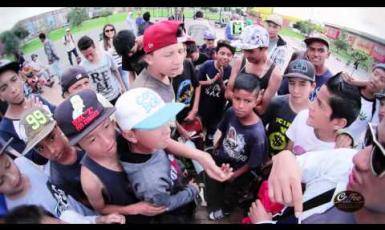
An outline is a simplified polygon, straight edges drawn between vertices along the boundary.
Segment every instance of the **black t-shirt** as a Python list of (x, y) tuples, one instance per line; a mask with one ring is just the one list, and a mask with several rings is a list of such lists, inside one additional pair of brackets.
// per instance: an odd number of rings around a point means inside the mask
[(266, 132), (268, 139), (269, 147), (269, 151), (270, 155), (274, 155), (281, 151), (285, 149), (288, 143), (288, 137), (286, 136), (286, 132), (289, 127), (297, 114), (290, 108), (289, 101), (289, 95), (284, 95), (280, 96), (277, 96), (273, 98), (267, 109), (266, 113), (262, 117), (264, 125), (268, 125), (267, 132)]
[[(199, 107), (199, 113), (202, 117), (202, 121), (206, 122), (210, 122), (214, 120), (219, 122), (222, 118), (224, 112), (226, 100), (224, 95), (226, 89), (221, 86), (222, 85), (218, 79), (213, 84), (204, 86), (201, 87), (201, 91)], [(204, 63), (201, 67), (198, 72), (198, 77), (199, 81), (205, 81), (209, 79), (213, 79), (218, 72), (214, 65), (214, 60), (209, 60)], [(224, 69), (223, 77), (223, 81), (228, 80), (230, 76), (231, 72), (231, 66), (227, 65)]]
[(146, 53), (142, 50), (141, 50), (137, 52), (130, 57), (124, 56), (122, 58), (122, 69), (126, 71), (134, 71), (138, 76), (142, 70), (147, 66), (147, 63), (142, 60), (142, 58), (145, 54)]
[(122, 136), (120, 134), (117, 138), (117, 144), (119, 156), (120, 161), (131, 163), (143, 163), (147, 161), (151, 158), (152, 154), (140, 154), (131, 152), (128, 141)]
[(198, 81), (194, 67), (191, 61), (185, 59), (183, 73), (172, 79), (172, 84), (175, 94), (175, 101), (185, 104), (184, 109), (177, 114), (177, 121), (179, 122), (183, 121), (188, 114), (191, 110), (193, 106), (195, 95), (195, 88), (199, 86), (199, 81)]
[(199, 66), (208, 60), (210, 60), (210, 58), (205, 54), (200, 52), (199, 55), (198, 59), (192, 63), (195, 65), (193, 66), (197, 67)]

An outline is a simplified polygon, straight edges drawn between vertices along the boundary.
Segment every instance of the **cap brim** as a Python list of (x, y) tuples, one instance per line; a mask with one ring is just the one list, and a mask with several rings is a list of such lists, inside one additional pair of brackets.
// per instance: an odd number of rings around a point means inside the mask
[(243, 41), (237, 40), (230, 43), (232, 44), (229, 44), (233, 47), (244, 50), (252, 50), (258, 48), (263, 46), (261, 46), (252, 45), (245, 43), (241, 42)]
[(1, 141), (3, 145), (3, 146), (0, 150), (0, 154), (1, 156), (4, 152), (5, 154), (5, 152), (12, 142), (14, 138), (12, 137), (6, 142), (3, 140), (1, 140)]
[(161, 108), (156, 112), (149, 117), (143, 120), (137, 124), (133, 126), (133, 129), (139, 129), (148, 130), (155, 129), (162, 126), (163, 125), (168, 122), (175, 119), (176, 115), (185, 107), (185, 104), (179, 103), (167, 103)]
[(265, 22), (269, 22), (274, 23), (274, 24), (282, 27), (282, 25), (274, 21), (270, 20), (265, 20)]
[(115, 111), (116, 110), (115, 107), (111, 107), (109, 108), (105, 108), (104, 113), (100, 115), (97, 119), (93, 121), (91, 125), (84, 129), (81, 133), (68, 137), (69, 141), (70, 144), (73, 145), (77, 144), (82, 138), (91, 132), (98, 126), (107, 118), (111, 116)]
[(329, 46), (328, 40), (327, 42), (325, 39), (317, 37), (309, 37), (311, 38), (306, 38), (304, 41), (307, 46), (312, 43), (315, 42), (319, 42), (324, 43), (328, 48)]
[(41, 141), (52, 132), (52, 131), (56, 125), (57, 124), (56, 121), (54, 121), (50, 123), (46, 126), (46, 128), (42, 130), (39, 134), (35, 136), (29, 141), (28, 141), (26, 146), (22, 153), (22, 155), (24, 155), (30, 151), (32, 149)]
[(0, 72), (6, 70), (13, 70), (17, 73), (19, 72), (20, 68), (18, 63), (16, 62), (11, 62), (5, 65), (0, 67)]
[(286, 74), (282, 77), (291, 78), (299, 78), (314, 82), (315, 80), (316, 79), (312, 79), (305, 75), (300, 73), (289, 73), (287, 74)]
[(375, 98), (381, 100), (385, 98), (385, 94), (381, 93), (375, 93)]

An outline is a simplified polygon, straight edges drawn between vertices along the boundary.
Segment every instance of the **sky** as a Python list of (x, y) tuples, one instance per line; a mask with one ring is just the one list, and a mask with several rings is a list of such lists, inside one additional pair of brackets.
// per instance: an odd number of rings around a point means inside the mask
[[(330, 23), (351, 28), (368, 33), (381, 38), (385, 39), (385, 28), (384, 23), (385, 7), (306, 7), (275, 7), (274, 12), (279, 14), (299, 17), (305, 19), (311, 19), (323, 23)], [(16, 7), (0, 7), (0, 32), (12, 28), (16, 23), (18, 21), (29, 17), (61, 8), (62, 7), (30, 7), (26, 8)]]

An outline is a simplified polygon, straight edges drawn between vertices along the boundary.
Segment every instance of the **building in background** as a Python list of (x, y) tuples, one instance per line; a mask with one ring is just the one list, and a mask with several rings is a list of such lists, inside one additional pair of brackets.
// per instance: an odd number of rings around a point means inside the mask
[(325, 34), (328, 38), (335, 40), (341, 36), (342, 32), (346, 32), (346, 39), (349, 44), (353, 49), (360, 50), (368, 54), (373, 58), (375, 62), (385, 62), (385, 40), (381, 38), (359, 31), (350, 28), (342, 27), (337, 25), (331, 24), (325, 24), (326, 31)]

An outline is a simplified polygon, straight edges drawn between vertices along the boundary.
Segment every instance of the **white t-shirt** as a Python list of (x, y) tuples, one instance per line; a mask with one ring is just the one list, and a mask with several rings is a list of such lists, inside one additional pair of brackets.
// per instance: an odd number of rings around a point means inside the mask
[(355, 121), (348, 127), (346, 129), (350, 135), (354, 138), (354, 142), (357, 146), (361, 147), (364, 139), (365, 134), (367, 129), (368, 123), (378, 119), (378, 107), (375, 108), (375, 112), (372, 115), (373, 105), (376, 101), (370, 101), (366, 99), (363, 97), (361, 97), (361, 109), (359, 115)]
[(120, 87), (119, 83), (114, 74), (113, 76), (112, 70), (117, 70), (117, 66), (111, 55), (104, 51), (105, 50), (100, 50), (101, 57), (98, 63), (92, 63), (85, 59), (84, 58), (80, 64), (80, 66), (84, 67), (90, 77), (92, 83), (92, 87), (99, 93), (104, 96), (107, 100), (111, 101), (118, 97), (120, 93)]
[[(302, 170), (302, 183), (306, 183), (306, 189), (303, 198), (303, 202), (315, 197), (333, 188), (337, 188), (333, 197), (340, 192), (346, 190), (346, 186), (348, 182), (349, 175), (353, 167), (353, 158), (357, 151), (356, 149), (342, 148), (334, 149), (310, 152), (309, 154), (304, 154), (296, 158), (299, 165)], [(324, 212), (333, 206), (333, 202), (332, 201), (322, 205), (306, 211), (302, 214), (301, 219), (305, 219), (311, 215)]]
[[(24, 157), (20, 157), (14, 160), (14, 161), (21, 173), (28, 176), (30, 182), (29, 191), (22, 197), (12, 200), (6, 197), (5, 197), (7, 206), (9, 210), (21, 205), (38, 205), (43, 207), (47, 211), (48, 211), (56, 217), (61, 219), (69, 223), (94, 223), (96, 213), (75, 200), (75, 199), (65, 193), (65, 192), (49, 182), (47, 175), (32, 162)], [(67, 213), (65, 219), (61, 218), (62, 214), (69, 211), (72, 213), (75, 212), (79, 214), (77, 219), (69, 219)]]
[[(74, 49), (75, 49), (76, 45), (75, 47), (74, 41), (75, 40), (71, 39), (71, 36), (69, 36), (66, 34), (63, 39), (63, 42), (66, 48), (67, 53), (68, 52)], [(73, 39), (73, 34), (72, 37)]]
[(300, 155), (306, 152), (313, 151), (330, 149), (334, 149), (335, 146), (335, 142), (325, 142), (318, 139), (314, 133), (314, 129), (306, 124), (309, 114), (309, 110), (307, 109), (298, 113), (291, 125), (286, 132), (287, 137), (293, 142), (293, 147), (292, 152), (297, 155)]

